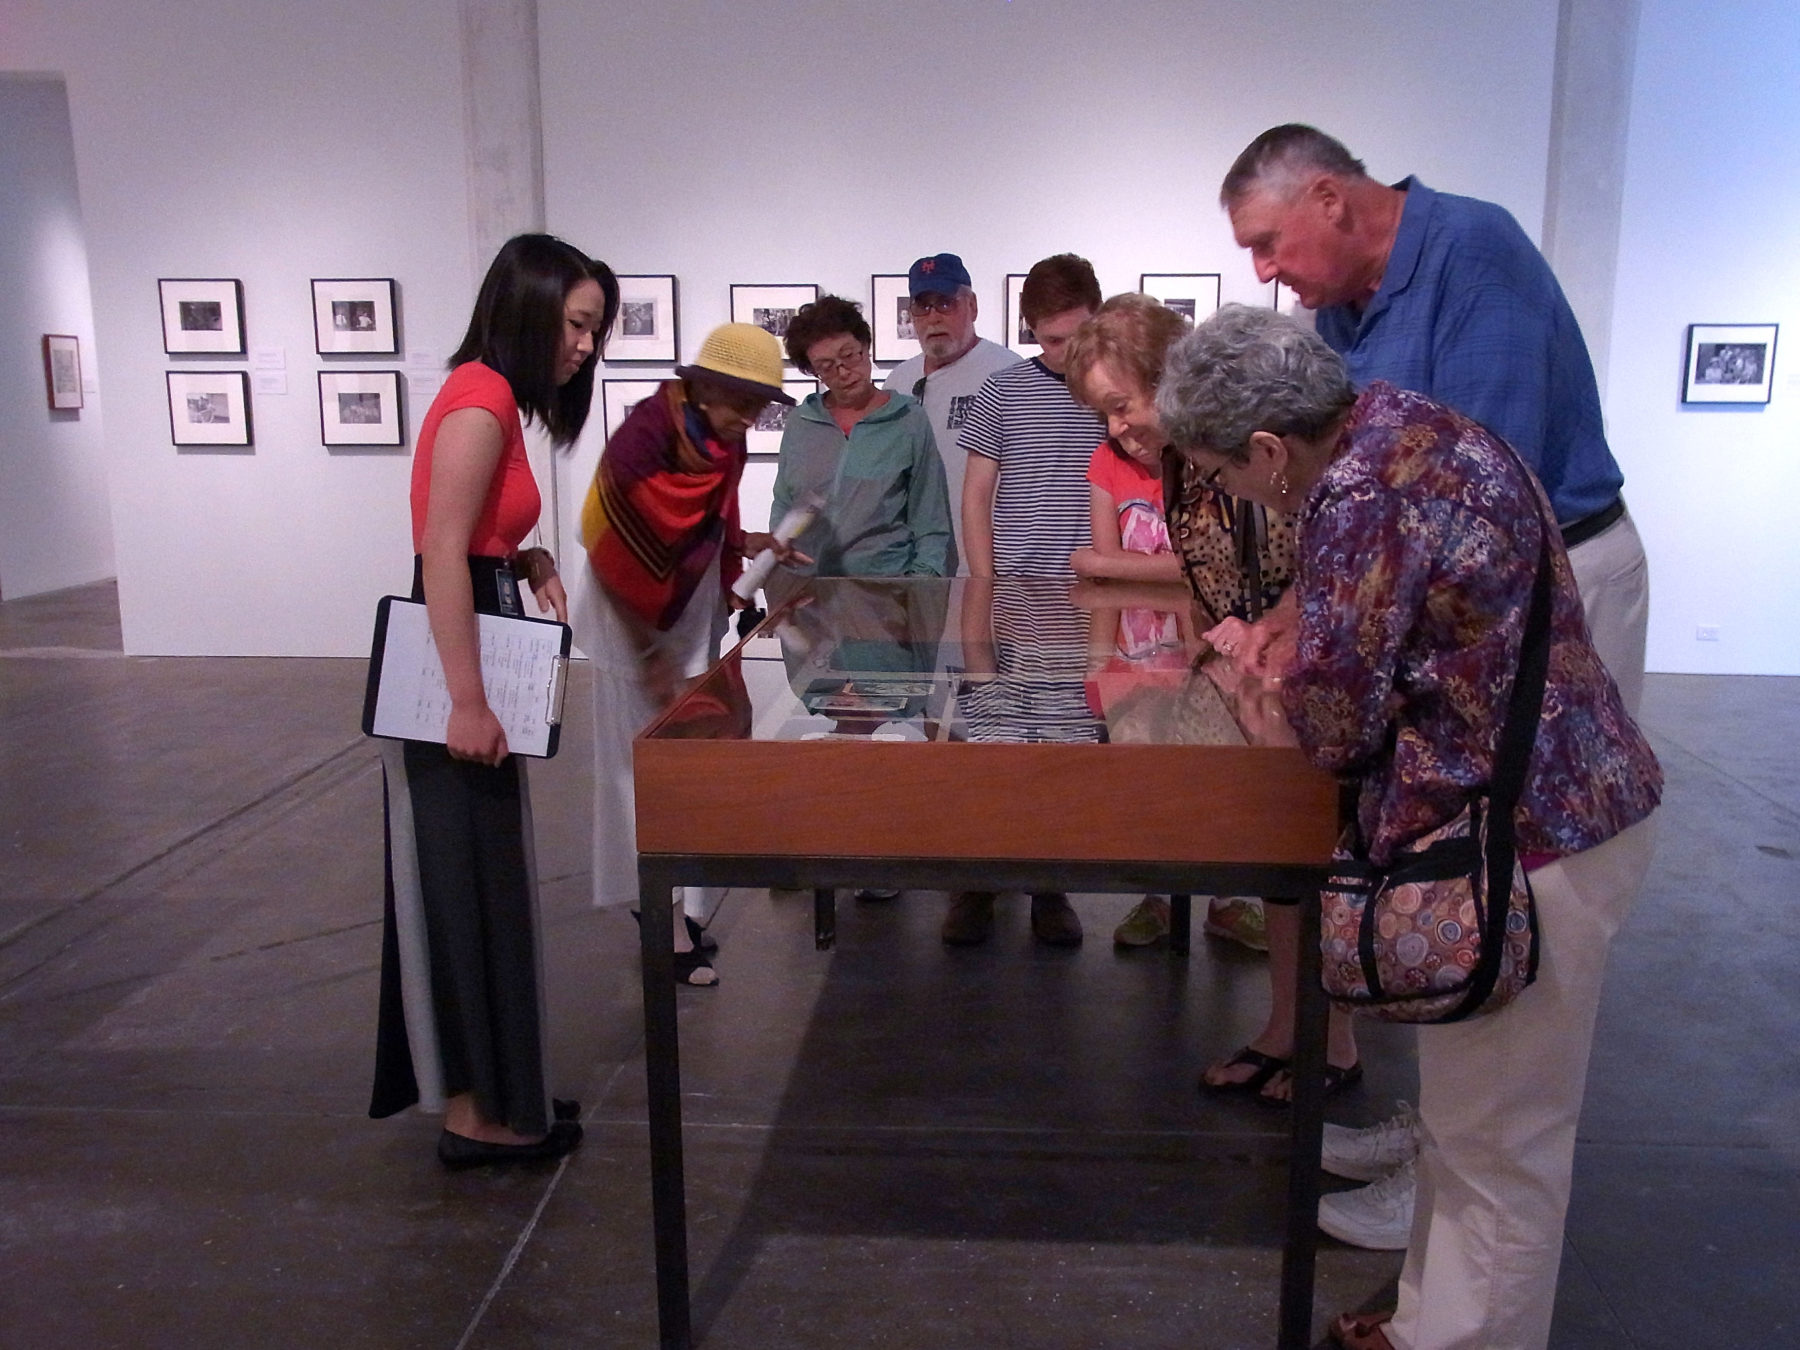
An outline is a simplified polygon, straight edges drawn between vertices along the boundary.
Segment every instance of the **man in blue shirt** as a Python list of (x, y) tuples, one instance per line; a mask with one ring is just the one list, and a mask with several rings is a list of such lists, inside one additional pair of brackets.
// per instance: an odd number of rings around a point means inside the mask
[[(1235, 160), (1220, 189), (1238, 244), (1249, 249), (1260, 281), (1280, 281), (1315, 315), (1318, 334), (1343, 357), (1358, 388), (1378, 379), (1425, 394), (1477, 420), (1507, 440), (1542, 480), (1562, 530), (1595, 646), (1634, 716), (1641, 696), (1649, 582), (1642, 546), (1619, 493), (1624, 478), (1606, 443), (1594, 370), (1574, 315), (1547, 263), (1510, 214), (1497, 205), (1433, 191), (1410, 177), (1391, 187), (1375, 181), (1341, 143), (1309, 126), (1289, 124), (1262, 133)], [(1495, 1304), (1532, 1303), (1547, 1339), (1573, 1137), (1524, 1157), (1496, 1160), (1485, 1149), (1478, 1061), (1466, 1091), (1422, 1105), (1433, 1118), (1439, 1165), (1484, 1185), (1482, 1205), (1426, 1188), (1433, 1262), (1409, 1249), (1394, 1317), (1339, 1318), (1331, 1337), (1346, 1347), (1487, 1342), (1482, 1329)], [(1409, 1114), (1360, 1132), (1326, 1127), (1325, 1169), (1374, 1184), (1323, 1198), (1319, 1226), (1355, 1246), (1397, 1249), (1410, 1245), (1420, 1142), (1417, 1118)], [(1510, 1215), (1507, 1252), (1528, 1251), (1503, 1287), (1488, 1267), (1505, 1265), (1482, 1236), (1497, 1196), (1503, 1210), (1521, 1173), (1555, 1202), (1556, 1224)], [(1266, 667), (1283, 664), (1290, 639), (1278, 609), (1243, 648)], [(1570, 932), (1548, 938), (1563, 943), (1557, 961), (1578, 960), (1593, 946), (1603, 962), (1606, 937)], [(1273, 1014), (1264, 1041), (1293, 1027)]]
[(1235, 161), (1220, 190), (1237, 242), (1250, 250), (1259, 280), (1280, 280), (1316, 318), (1318, 333), (1343, 356), (1358, 388), (1378, 379), (1425, 394), (1468, 415), (1509, 441), (1543, 481), (1563, 531), (1596, 647), (1635, 716), (1641, 694), (1648, 606), (1648, 574), (1641, 543), (1619, 495), (1624, 478), (1606, 442), (1594, 369), (1572, 310), (1545, 260), (1509, 213), (1494, 204), (1433, 191), (1410, 177), (1391, 187), (1375, 181), (1340, 142), (1310, 127), (1290, 124), (1265, 131)]

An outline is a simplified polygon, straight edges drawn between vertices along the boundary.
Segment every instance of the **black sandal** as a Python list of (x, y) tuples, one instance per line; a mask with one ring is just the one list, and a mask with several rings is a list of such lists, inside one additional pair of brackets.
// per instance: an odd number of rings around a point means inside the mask
[(1290, 1060), (1266, 1054), (1246, 1045), (1231, 1058), (1217, 1067), (1227, 1069), (1240, 1064), (1251, 1066), (1256, 1070), (1245, 1079), (1217, 1083), (1209, 1082), (1203, 1073), (1198, 1084), (1200, 1091), (1210, 1093), (1256, 1093), (1276, 1075), (1289, 1067)]
[[(1323, 1077), (1323, 1098), (1328, 1099), (1340, 1092), (1359, 1084), (1363, 1078), (1363, 1070), (1359, 1060), (1348, 1066), (1339, 1066), (1326, 1063)], [(1273, 1096), (1264, 1091), (1258, 1093), (1259, 1100), (1270, 1107), (1288, 1107), (1291, 1103), (1291, 1096), (1287, 1098)]]
[(706, 952), (697, 947), (688, 951), (672, 953), (675, 983), (687, 986), (709, 988), (718, 985), (718, 976)]

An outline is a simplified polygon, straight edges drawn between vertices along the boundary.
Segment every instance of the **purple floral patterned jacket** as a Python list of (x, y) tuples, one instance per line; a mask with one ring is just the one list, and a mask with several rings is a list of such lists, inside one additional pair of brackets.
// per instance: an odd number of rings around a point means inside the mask
[[(1533, 581), (1550, 510), (1542, 489), (1504, 442), (1463, 416), (1424, 397), (1377, 381), (1357, 399), (1329, 464), (1299, 513), (1297, 661), (1283, 688), (1289, 722), (1315, 764), (1361, 780), (1360, 820), (1373, 862), (1385, 866), (1394, 851), (1452, 819), (1487, 781), (1516, 670)], [(1560, 536), (1551, 529), (1552, 643), (1542, 717), (1517, 818), (1520, 853), (1563, 856), (1593, 847), (1650, 814), (1661, 799), (1662, 771), (1589, 641), (1578, 592)]]

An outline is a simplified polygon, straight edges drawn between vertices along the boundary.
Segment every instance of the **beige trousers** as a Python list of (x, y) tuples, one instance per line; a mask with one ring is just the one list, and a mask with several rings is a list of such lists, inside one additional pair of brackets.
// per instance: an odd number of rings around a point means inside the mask
[(1594, 647), (1617, 685), (1628, 713), (1637, 719), (1644, 683), (1649, 597), (1648, 565), (1641, 541), (1628, 511), (1624, 517), (1568, 554)]
[(1531, 874), (1540, 923), (1541, 953), (1538, 979), (1509, 1009), (1470, 1022), (1418, 1028), (1422, 1138), (1415, 1217), (1389, 1337), (1398, 1350), (1543, 1350), (1548, 1341), (1569, 1193), (1576, 1130), (1608, 948), (1648, 870), (1655, 834), (1653, 816), (1593, 849), (1550, 863)]

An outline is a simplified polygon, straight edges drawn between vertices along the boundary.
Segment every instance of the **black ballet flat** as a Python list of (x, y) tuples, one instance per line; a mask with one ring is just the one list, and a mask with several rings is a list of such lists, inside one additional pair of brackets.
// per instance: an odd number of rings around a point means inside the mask
[(438, 1158), (442, 1165), (452, 1171), (487, 1165), (502, 1165), (552, 1160), (568, 1154), (582, 1141), (582, 1128), (578, 1122), (558, 1119), (544, 1138), (533, 1143), (512, 1145), (475, 1140), (446, 1130), (441, 1131), (437, 1145)]

